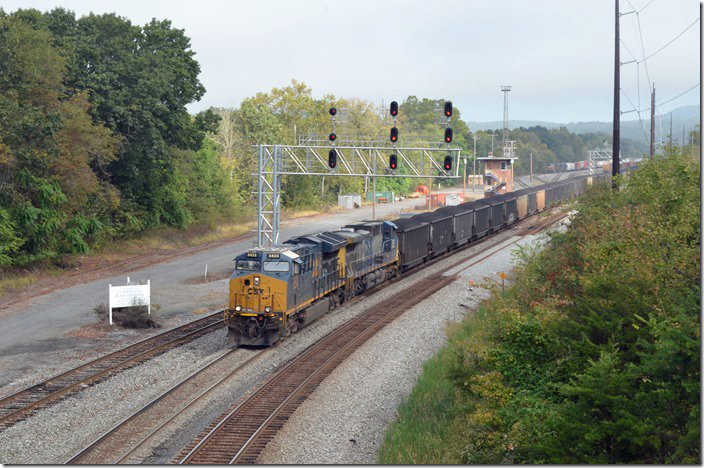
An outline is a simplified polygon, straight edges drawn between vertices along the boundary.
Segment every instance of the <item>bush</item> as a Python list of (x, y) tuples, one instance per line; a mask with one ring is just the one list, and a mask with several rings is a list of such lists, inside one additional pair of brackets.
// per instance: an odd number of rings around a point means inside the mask
[[(503, 294), (496, 289), (477, 315), (463, 325), (463, 336), (450, 337), (450, 348), (455, 361), (447, 370), (455, 388), (455, 408), (466, 408), (462, 423), (448, 436), (446, 447), (464, 447), (460, 454), (443, 456), (464, 463), (579, 463), (668, 463), (683, 464), (700, 463), (700, 339), (701, 287), (699, 161), (674, 151), (664, 160), (648, 161), (630, 178), (620, 179), (618, 192), (606, 185), (596, 186), (578, 201), (577, 214), (566, 233), (555, 234), (544, 250), (522, 251), (516, 283)], [(411, 452), (405, 459), (414, 460), (413, 447), (390, 447), (390, 452)]]
[[(147, 305), (136, 305), (129, 307), (113, 308), (113, 322), (119, 326), (126, 328), (136, 329), (153, 328), (161, 328), (161, 326), (155, 319), (154, 315), (149, 315)], [(93, 309), (94, 312), (98, 317), (101, 322), (108, 322), (109, 318), (109, 313), (108, 308), (103, 302)], [(158, 304), (153, 304), (152, 307), (154, 313), (158, 312), (160, 308)]]

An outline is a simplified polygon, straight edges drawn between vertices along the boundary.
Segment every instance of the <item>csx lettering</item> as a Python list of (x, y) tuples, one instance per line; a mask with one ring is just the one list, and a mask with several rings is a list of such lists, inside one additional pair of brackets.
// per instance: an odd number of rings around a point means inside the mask
[(249, 294), (253, 294), (255, 295), (262, 294), (264, 293), (264, 289), (262, 288), (249, 288), (248, 291)]

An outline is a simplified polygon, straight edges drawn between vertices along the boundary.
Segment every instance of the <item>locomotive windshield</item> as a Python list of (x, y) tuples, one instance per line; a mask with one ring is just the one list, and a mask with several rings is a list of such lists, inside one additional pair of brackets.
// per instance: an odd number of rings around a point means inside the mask
[(237, 260), (236, 265), (236, 270), (255, 271), (259, 271), (261, 266), (260, 262), (255, 260)]
[(290, 264), (285, 261), (268, 261), (264, 263), (264, 268), (263, 268), (265, 272), (286, 272), (290, 271)]

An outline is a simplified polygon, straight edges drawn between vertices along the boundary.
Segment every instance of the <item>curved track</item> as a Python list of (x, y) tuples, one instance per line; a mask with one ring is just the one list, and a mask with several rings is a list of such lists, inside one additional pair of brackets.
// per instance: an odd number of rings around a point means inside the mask
[(199, 464), (254, 463), (262, 450), (295, 410), (337, 366), (382, 328), (407, 310), (454, 281), (454, 276), (438, 276), (403, 290), (352, 320), (304, 352), (276, 373), (233, 409), (210, 426), (203, 437), (187, 446), (179, 455), (179, 463)]
[(9, 396), (0, 400), (0, 431), (30, 416), (40, 409), (46, 407), (101, 381), (116, 373), (132, 367), (176, 347), (184, 344), (224, 326), (222, 311), (162, 333), (109, 354)]
[[(379, 330), (409, 309), (455, 280), (457, 275), (438, 275), (408, 287), (349, 322), (304, 352), (271, 377), (232, 409), (210, 425), (198, 439), (193, 441), (180, 452), (175, 460), (181, 464), (230, 464), (235, 463), (254, 464), (264, 448), (298, 407), (334, 369)], [(518, 224), (523, 225), (518, 237), (536, 233), (568, 215), (560, 213)], [(470, 259), (464, 258), (447, 267), (445, 271), (469, 261), (476, 263), (495, 253), (486, 253), (492, 247), (486, 247), (478, 250)], [(520, 239), (501, 246), (501, 250), (509, 247)], [(434, 264), (435, 260), (426, 265)]]
[[(233, 349), (215, 359), (205, 367), (195, 372), (102, 435), (87, 447), (64, 463), (69, 464), (106, 464), (139, 463), (133, 459), (135, 453), (161, 432), (168, 428), (169, 424), (215, 390), (222, 387), (228, 379), (256, 361), (262, 354), (262, 350), (248, 351)], [(238, 365), (233, 358), (234, 353), (248, 352), (253, 355)]]

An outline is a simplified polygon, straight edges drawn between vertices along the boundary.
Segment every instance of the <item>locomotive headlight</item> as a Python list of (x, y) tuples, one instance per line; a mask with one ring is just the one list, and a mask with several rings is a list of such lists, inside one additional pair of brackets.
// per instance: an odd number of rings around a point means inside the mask
[(268, 313), (270, 313), (272, 309), (270, 308), (272, 307), (266, 306), (265, 308), (265, 312)]
[(258, 276), (254, 276), (254, 284), (255, 286), (259, 286), (260, 284), (260, 277)]
[(241, 305), (240, 307), (239, 305), (235, 307), (235, 311), (237, 312), (241, 311), (242, 307), (241, 309)]

